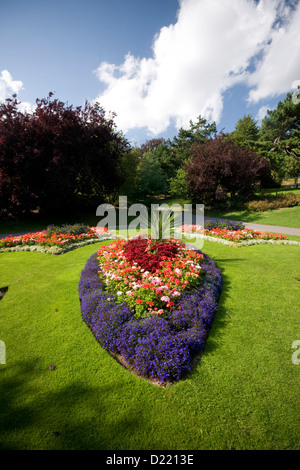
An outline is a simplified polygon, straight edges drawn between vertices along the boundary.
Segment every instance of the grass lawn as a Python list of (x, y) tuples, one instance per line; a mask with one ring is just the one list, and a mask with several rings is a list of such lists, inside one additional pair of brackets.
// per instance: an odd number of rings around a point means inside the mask
[(268, 225), (274, 225), (288, 227), (300, 228), (300, 205), (295, 207), (278, 209), (261, 212), (238, 211), (218, 212), (215, 211), (211, 212), (205, 212), (205, 216), (210, 216), (222, 218), (226, 219), (239, 220), (244, 222), (261, 224)]
[(291, 193), (298, 194), (300, 193), (300, 189), (292, 188), (294, 189), (278, 188), (276, 189), (265, 189), (259, 193), (257, 193), (262, 195), (267, 194), (287, 194)]
[[(204, 213), (205, 217), (214, 217), (222, 219), (228, 219), (252, 223), (267, 225), (274, 225), (288, 227), (300, 228), (300, 205), (295, 207), (287, 208), (283, 208), (275, 210), (270, 210), (262, 212), (252, 212), (244, 210), (218, 211), (215, 210), (209, 211), (204, 208)], [(164, 202), (170, 205), (177, 204), (184, 206), (184, 204), (191, 204), (191, 201), (180, 199), (167, 199), (159, 203), (161, 204)]]
[(48, 217), (33, 213), (25, 219), (11, 219), (3, 221), (0, 221), (0, 233), (36, 232), (47, 228), (48, 225), (54, 224), (60, 226), (67, 223), (72, 224), (83, 222), (92, 226), (97, 224), (101, 218), (96, 216), (96, 207), (94, 213), (87, 212), (87, 213), (84, 212), (80, 214), (67, 217), (65, 216), (57, 216), (53, 215), (53, 217), (49, 216)]
[[(81, 317), (77, 287), (81, 271), (90, 255), (96, 251), (98, 245), (90, 245), (59, 256), (25, 252), (1, 254), (0, 287), (9, 285), (9, 290), (0, 302), (0, 339), (6, 344), (6, 364), (0, 364), (0, 449), (45, 449), (167, 450), (230, 449), (299, 449), (299, 435), (297, 428), (299, 412), (299, 366), (292, 363), (292, 342), (299, 339), (300, 250), (298, 246), (268, 245), (233, 248), (206, 241), (202, 250), (216, 261), (222, 270), (224, 285), (218, 312), (201, 361), (189, 377), (175, 385), (163, 389), (142, 380), (121, 367), (110, 355), (99, 346)], [(55, 365), (55, 370), (48, 370), (51, 364)]]

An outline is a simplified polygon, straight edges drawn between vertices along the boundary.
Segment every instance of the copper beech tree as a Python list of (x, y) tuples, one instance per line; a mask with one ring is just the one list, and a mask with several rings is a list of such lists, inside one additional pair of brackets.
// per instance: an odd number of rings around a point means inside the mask
[(227, 136), (220, 134), (202, 143), (195, 144), (191, 150), (191, 157), (185, 165), (186, 176), (189, 193), (193, 200), (202, 202), (207, 205), (216, 205), (225, 201), (230, 202), (238, 200), (247, 200), (253, 193), (255, 185), (268, 176), (270, 172), (270, 166), (266, 159), (256, 154), (248, 148), (242, 148), (237, 145)]
[(0, 215), (4, 216), (9, 213), (16, 215), (38, 208), (44, 213), (58, 212), (69, 213), (74, 210), (93, 205), (93, 209), (115, 192), (122, 181), (118, 168), (121, 156), (130, 148), (125, 138), (116, 131), (113, 117), (107, 118), (104, 111), (99, 104), (90, 105), (87, 101), (84, 107), (74, 107), (53, 98), (53, 92), (46, 99), (37, 99), (33, 112), (21, 112), (15, 95), (0, 105)]

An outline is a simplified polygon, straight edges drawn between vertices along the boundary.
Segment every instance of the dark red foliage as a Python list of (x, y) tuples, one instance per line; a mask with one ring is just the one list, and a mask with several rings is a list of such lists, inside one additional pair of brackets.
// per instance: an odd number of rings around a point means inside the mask
[(160, 266), (161, 261), (167, 259), (171, 260), (175, 257), (178, 251), (178, 245), (172, 241), (166, 241), (149, 244), (147, 239), (137, 238), (128, 241), (124, 246), (124, 254), (127, 259), (132, 263), (136, 262), (140, 266), (147, 271), (151, 272), (155, 272)]
[(104, 110), (97, 104), (91, 105), (87, 102), (84, 107), (75, 108), (52, 97), (52, 92), (47, 99), (36, 100), (36, 109), (31, 113), (21, 112), (15, 95), (0, 105), (0, 211), (14, 214), (38, 208), (43, 212), (62, 211), (66, 213), (81, 205), (85, 207), (92, 202), (94, 210), (105, 197), (115, 191), (121, 182), (118, 171), (119, 159), (127, 149), (127, 141), (116, 131), (113, 119), (107, 119)]
[(152, 151), (156, 149), (157, 147), (165, 142), (165, 139), (163, 138), (158, 138), (154, 139), (146, 140), (146, 142), (145, 143), (141, 145), (140, 149), (142, 154), (146, 152)]
[(217, 201), (227, 200), (229, 193), (232, 198), (248, 199), (253, 192), (255, 184), (260, 182), (261, 179), (270, 173), (270, 167), (266, 159), (256, 154), (248, 148), (239, 147), (226, 136), (221, 135), (202, 143), (194, 144), (191, 153), (192, 158), (187, 163), (185, 167), (189, 191), (193, 199), (205, 204), (213, 204)]

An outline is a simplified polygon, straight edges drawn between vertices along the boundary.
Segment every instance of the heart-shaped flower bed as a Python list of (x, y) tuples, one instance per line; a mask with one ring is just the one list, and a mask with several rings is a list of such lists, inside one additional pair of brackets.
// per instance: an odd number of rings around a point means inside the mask
[[(188, 249), (179, 242), (170, 240), (163, 248), (147, 240), (143, 242), (134, 242), (118, 240), (110, 245), (101, 247), (99, 251), (91, 256), (81, 274), (79, 288), (82, 316), (101, 345), (126, 366), (139, 375), (161, 384), (177, 381), (191, 370), (194, 358), (203, 351), (216, 311), (222, 287), (222, 279), (220, 271), (213, 260), (199, 251)], [(139, 258), (140, 254), (145, 252), (145, 257)]]

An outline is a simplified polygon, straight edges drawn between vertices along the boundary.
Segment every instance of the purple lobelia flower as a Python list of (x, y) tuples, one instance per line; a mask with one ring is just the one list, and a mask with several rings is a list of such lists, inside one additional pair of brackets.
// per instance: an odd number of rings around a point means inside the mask
[(205, 255), (202, 267), (204, 274), (201, 285), (198, 289), (184, 293), (179, 302), (167, 318), (152, 315), (137, 319), (127, 303), (115, 304), (113, 295), (107, 291), (105, 285), (100, 276), (97, 258), (97, 252), (90, 257), (82, 271), (78, 288), (81, 305), (82, 318), (87, 324), (102, 347), (111, 352), (119, 354), (138, 374), (163, 382), (177, 381), (191, 370), (193, 357), (204, 349), (208, 335), (217, 311), (218, 302), (222, 289), (222, 278), (220, 270), (212, 259)]

